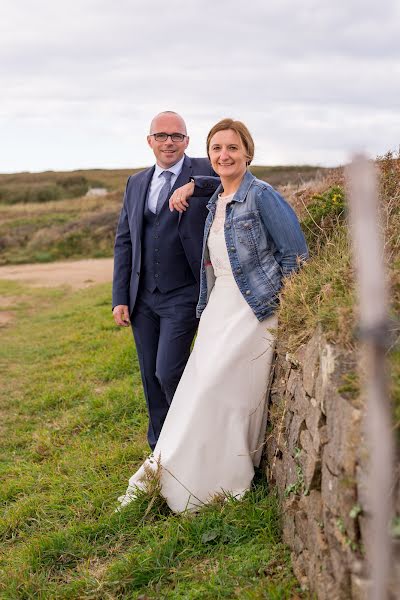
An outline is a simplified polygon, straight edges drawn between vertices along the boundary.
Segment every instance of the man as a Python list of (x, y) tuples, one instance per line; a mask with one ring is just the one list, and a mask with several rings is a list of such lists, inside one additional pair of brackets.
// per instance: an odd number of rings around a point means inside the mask
[[(198, 323), (195, 312), (199, 291), (200, 266), (204, 223), (207, 215), (206, 203), (220, 182), (209, 177), (215, 175), (207, 158), (194, 159), (184, 155), (189, 142), (184, 120), (176, 113), (166, 110), (153, 118), (147, 140), (156, 158), (156, 165), (129, 178), (127, 183), (116, 235), (114, 252), (113, 311), (115, 322), (120, 326), (132, 326), (149, 415), (148, 439), (150, 447), (154, 448), (177, 386), (189, 356), (190, 348)], [(196, 178), (194, 193), (189, 208), (182, 214), (169, 210), (169, 198), (175, 189), (190, 182), (193, 176), (209, 176)]]

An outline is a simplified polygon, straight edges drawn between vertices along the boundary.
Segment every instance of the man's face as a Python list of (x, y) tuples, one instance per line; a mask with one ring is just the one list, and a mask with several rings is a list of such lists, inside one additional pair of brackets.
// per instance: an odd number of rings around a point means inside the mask
[[(155, 155), (157, 163), (160, 167), (167, 169), (177, 163), (183, 156), (190, 140), (186, 135), (186, 129), (184, 121), (178, 115), (168, 114), (163, 114), (156, 117), (152, 123), (150, 134), (147, 138), (148, 143)], [(155, 133), (164, 133), (168, 134), (179, 133), (185, 135), (184, 140), (180, 142), (172, 141), (171, 136), (164, 141), (157, 141), (154, 136)]]

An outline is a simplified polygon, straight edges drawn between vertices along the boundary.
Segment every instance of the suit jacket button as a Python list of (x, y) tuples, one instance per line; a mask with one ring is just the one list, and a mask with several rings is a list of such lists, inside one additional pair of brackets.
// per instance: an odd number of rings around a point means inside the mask
[(250, 290), (246, 290), (245, 294), (248, 296), (251, 294)]

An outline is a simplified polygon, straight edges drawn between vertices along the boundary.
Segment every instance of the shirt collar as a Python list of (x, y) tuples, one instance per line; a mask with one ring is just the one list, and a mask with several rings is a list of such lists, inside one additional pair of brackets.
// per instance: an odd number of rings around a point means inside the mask
[(184, 155), (180, 161), (179, 161), (174, 165), (166, 169), (162, 167), (160, 167), (157, 163), (155, 166), (154, 177), (157, 178), (159, 177), (161, 173), (167, 170), (171, 172), (176, 176), (178, 176), (181, 172), (185, 156)]

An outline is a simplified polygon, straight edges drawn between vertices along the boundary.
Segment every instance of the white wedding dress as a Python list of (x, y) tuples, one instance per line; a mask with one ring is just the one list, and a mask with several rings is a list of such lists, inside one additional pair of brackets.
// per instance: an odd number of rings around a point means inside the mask
[(208, 246), (216, 280), (207, 305), (201, 317), (194, 347), (177, 389), (153, 454), (130, 479), (127, 492), (119, 498), (122, 507), (133, 500), (137, 488), (146, 488), (146, 479), (151, 472), (157, 472), (161, 479), (161, 492), (171, 509), (176, 512), (196, 509), (217, 495), (224, 494), (239, 498), (249, 489), (254, 473), (254, 467), (259, 463), (265, 429), (265, 402), (274, 345), (274, 330), (277, 325), (277, 316), (259, 322), (243, 297), (233, 277), (225, 242), (224, 231), (226, 205), (233, 196), (218, 198), (216, 214), (208, 237)]

